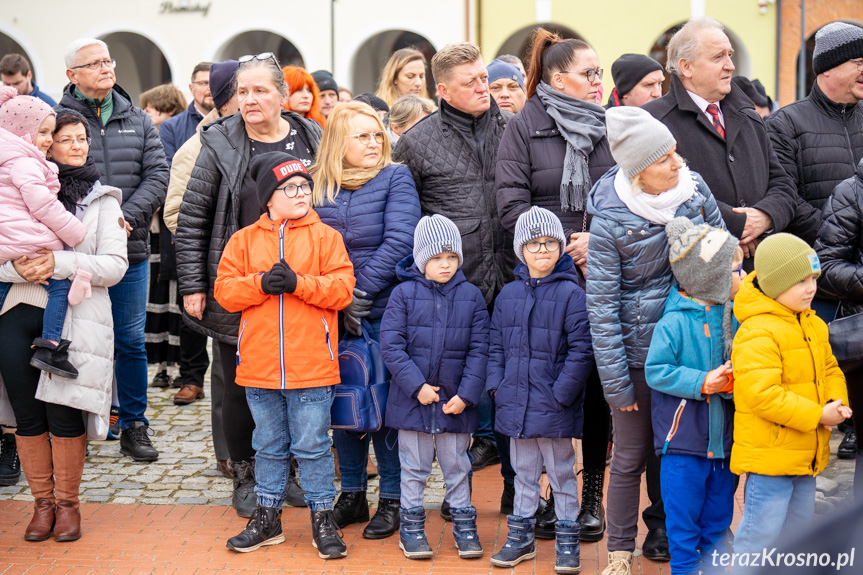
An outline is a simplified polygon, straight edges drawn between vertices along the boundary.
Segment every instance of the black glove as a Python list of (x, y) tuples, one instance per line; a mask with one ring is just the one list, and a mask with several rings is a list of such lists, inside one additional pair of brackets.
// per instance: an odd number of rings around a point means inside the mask
[(370, 310), (373, 304), (373, 300), (368, 299), (368, 293), (354, 287), (352, 301), (343, 311), (345, 318), (345, 329), (351, 334), (357, 336), (362, 335), (361, 323), (361, 319), (370, 315)]
[(261, 280), (261, 284), (263, 292), (270, 295), (279, 295), (283, 293), (293, 293), (297, 285), (297, 275), (283, 259), (273, 265), (270, 271), (264, 273)]

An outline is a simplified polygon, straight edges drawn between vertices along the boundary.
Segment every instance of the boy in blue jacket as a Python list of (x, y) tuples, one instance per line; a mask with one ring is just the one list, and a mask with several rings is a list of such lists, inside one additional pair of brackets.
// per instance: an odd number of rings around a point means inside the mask
[(577, 521), (579, 507), (573, 439), (581, 435), (585, 384), (594, 366), (585, 293), (578, 283), (578, 273), (571, 257), (563, 252), (566, 242), (561, 222), (551, 211), (535, 206), (518, 218), (515, 230), (514, 251), (522, 263), (515, 270), (516, 280), (506, 285), (496, 299), (492, 322), (487, 388), (495, 398), (496, 410), (495, 429), (510, 438), (511, 460), (516, 472), (514, 514), (508, 517), (509, 535), (501, 550), (492, 557), (492, 566), (512, 567), (537, 555), (534, 534), (536, 513), (540, 495), (539, 481), (544, 463), (555, 495), (556, 573), (578, 573), (580, 568), (579, 528)]
[(434, 555), (425, 535), (424, 491), (436, 451), (447, 488), (445, 497), (451, 508), (454, 537), (460, 558), (480, 558), (483, 553), (476, 529), (476, 509), (472, 506), (469, 479), (471, 464), (468, 452), (471, 435), (478, 427), (478, 403), (485, 383), (488, 348), (489, 315), (481, 290), (467, 281), (461, 269), (463, 259), (460, 233), (455, 224), (444, 216), (435, 215), (421, 218), (415, 230), (413, 256), (408, 256), (397, 265), (397, 275), (402, 282), (391, 293), (381, 324), (381, 350), (384, 361), (392, 376), (386, 411), (386, 426), (399, 430), (398, 444), (401, 472), (400, 547), (408, 559), (428, 559)]
[(732, 302), (746, 273), (742, 271), (743, 254), (737, 239), (724, 230), (704, 224), (695, 225), (687, 218), (679, 217), (666, 224), (666, 231), (672, 272), (678, 283), (668, 296), (663, 317), (656, 325), (645, 364), (646, 381), (651, 388), (651, 412), (655, 449), (661, 461), (661, 486), (671, 558), (670, 567), (673, 575), (683, 575), (710, 569), (710, 554), (715, 550), (722, 554), (725, 534), (732, 521), (735, 478), (729, 466), (732, 442), (733, 404), (731, 395), (733, 388), (730, 358), (732, 338)]

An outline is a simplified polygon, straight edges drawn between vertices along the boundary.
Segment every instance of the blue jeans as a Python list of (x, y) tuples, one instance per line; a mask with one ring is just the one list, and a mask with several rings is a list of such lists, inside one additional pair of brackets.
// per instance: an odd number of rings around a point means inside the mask
[(334, 394), (332, 386), (281, 390), (249, 387), (245, 388), (247, 401), (256, 425), (252, 441), (256, 453), (255, 471), (257, 502), (258, 506), (282, 508), (290, 465), (289, 457), (292, 453), (298, 463), (300, 484), (305, 491), (304, 499), (311, 511), (332, 509), (336, 493), (334, 485), (335, 473), (333, 456), (330, 450), (331, 442), (328, 433), (330, 426), (330, 412)]
[(737, 530), (734, 545), (734, 552), (739, 554), (760, 552), (787, 541), (786, 537), (806, 529), (812, 522), (814, 515), (816, 484), (815, 477), (807, 475), (789, 476), (768, 476), (749, 472), (746, 477), (744, 510), (741, 522)]
[(109, 288), (114, 326), (115, 364), (115, 372), (119, 405), (119, 425), (121, 430), (128, 428), (133, 422), (140, 421), (149, 424), (144, 414), (147, 406), (147, 360), (144, 331), (145, 327), (149, 262), (144, 261), (137, 264), (130, 265), (122, 280), (114, 286)]
[(660, 472), (662, 495), (666, 515), (665, 522), (671, 555), (671, 575), (687, 575), (701, 571), (710, 572), (711, 556), (715, 549), (719, 554), (725, 553), (724, 544), (725, 534), (732, 521), (734, 502), (735, 476), (730, 470), (728, 459), (714, 460), (693, 455), (675, 454), (662, 455)]
[[(45, 287), (48, 293), (48, 300), (43, 315), (42, 338), (53, 341), (60, 341), (68, 307), (68, 295), (72, 281), (64, 279), (58, 280), (49, 278)], [(12, 283), (0, 283), (0, 307), (1, 309)]]

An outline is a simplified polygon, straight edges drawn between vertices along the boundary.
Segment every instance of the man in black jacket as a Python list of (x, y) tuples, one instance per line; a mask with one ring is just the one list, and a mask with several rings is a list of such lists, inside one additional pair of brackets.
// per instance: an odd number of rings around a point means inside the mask
[(854, 174), (857, 163), (863, 155), (863, 42), (863, 28), (837, 21), (817, 31), (813, 62), (816, 80), (809, 95), (804, 99), (786, 106), (769, 117), (766, 123), (773, 146), (785, 171), (795, 182), (799, 198), (795, 216), (786, 231), (797, 235), (813, 245), (817, 236), (822, 207), (836, 185)]
[(67, 49), (65, 58), (69, 83), (64, 90), (60, 106), (75, 110), (87, 119), (92, 140), (89, 152), (100, 171), (102, 183), (120, 188), (123, 194), (122, 210), (129, 236), (127, 244), (129, 267), (123, 279), (109, 290), (112, 303), (116, 355), (115, 372), (119, 405), (119, 424), (121, 431), (121, 452), (138, 461), (152, 461), (158, 459), (158, 452), (151, 444), (148, 434), (148, 423), (144, 415), (147, 404), (147, 360), (144, 335), (148, 282), (149, 226), (152, 215), (165, 199), (169, 173), (158, 132), (147, 114), (132, 105), (130, 97), (115, 84), (114, 62), (105, 43), (96, 39), (81, 39), (72, 43)]
[(643, 107), (668, 127), (677, 141), (677, 151), (687, 162), (690, 168), (701, 174), (717, 201), (723, 218), (730, 232), (739, 238), (747, 259), (744, 265), (751, 270), (755, 250), (763, 234), (783, 231), (792, 218), (797, 200), (793, 183), (783, 170), (772, 147), (763, 122), (748, 97), (738, 88), (731, 85), (733, 48), (720, 23), (708, 18), (691, 19), (669, 42), (667, 71), (672, 74), (670, 92), (661, 98), (647, 104)]

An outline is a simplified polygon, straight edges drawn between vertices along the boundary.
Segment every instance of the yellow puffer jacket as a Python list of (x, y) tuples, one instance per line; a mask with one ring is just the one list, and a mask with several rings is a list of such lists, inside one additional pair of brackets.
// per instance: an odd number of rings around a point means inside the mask
[(734, 441), (731, 457), (731, 471), (737, 474), (752, 472), (765, 475), (816, 475), (826, 467), (829, 457), (829, 431), (819, 425), (823, 405), (838, 398), (848, 403), (845, 379), (830, 348), (827, 325), (810, 309), (798, 315), (762, 293), (754, 284), (756, 276), (753, 272), (746, 278), (735, 300), (734, 312), (741, 325), (733, 341), (732, 361), (734, 376)]

